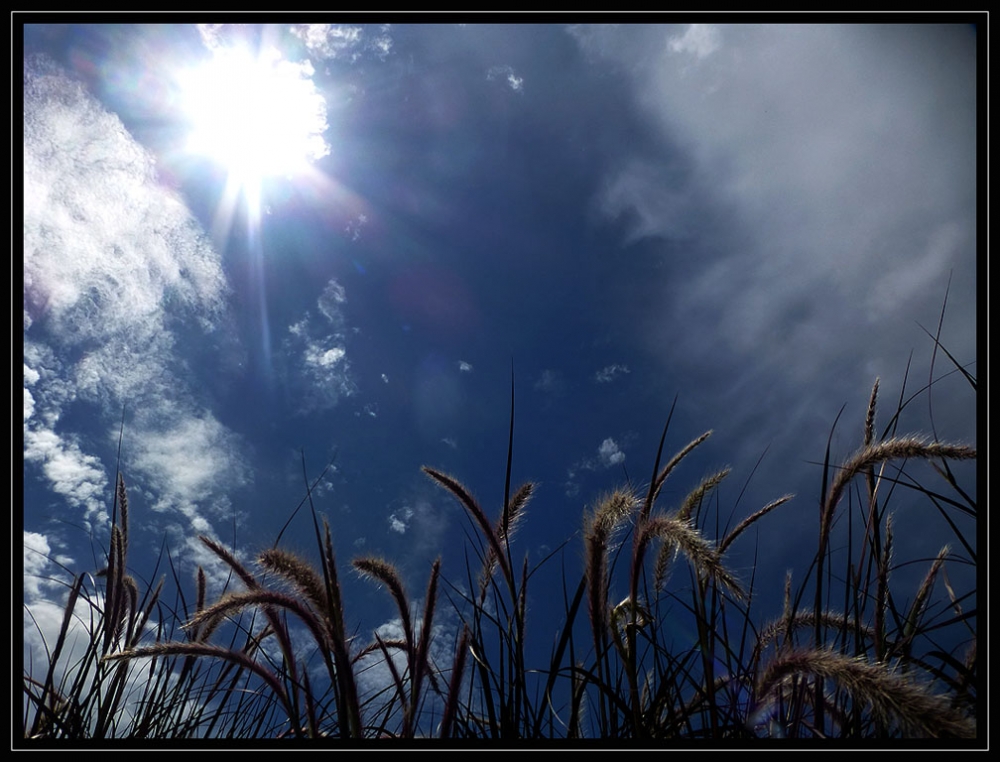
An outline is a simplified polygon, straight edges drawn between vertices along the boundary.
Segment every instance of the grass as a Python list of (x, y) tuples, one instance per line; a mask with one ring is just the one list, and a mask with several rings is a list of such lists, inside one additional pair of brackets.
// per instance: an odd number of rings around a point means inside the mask
[[(491, 518), (458, 478), (426, 466), (424, 473), (464, 509), (472, 525), (464, 580), (450, 580), (435, 561), (420, 605), (416, 606), (392, 562), (379, 557), (356, 558), (352, 567), (388, 594), (399, 613), (402, 635), (392, 640), (376, 633), (366, 645), (352, 629), (330, 527), (317, 513), (307, 481), (318, 563), (273, 546), (249, 564), (210, 537), (200, 539), (231, 573), (231, 583), (216, 601), (206, 601), (206, 573), (199, 567), (192, 602), (166, 551), (163, 578), (143, 591), (128, 573), (129, 515), (125, 481), (118, 477), (106, 567), (96, 579), (82, 574), (69, 585), (62, 626), (42, 664), (25, 665), (21, 734), (25, 745), (60, 739), (370, 739), (430, 737), (518, 742), (557, 739), (596, 739), (648, 743), (698, 739), (747, 743), (763, 738), (872, 740), (977, 737), (976, 585), (956, 591), (947, 570), (977, 564), (975, 542), (959, 526), (976, 513), (976, 502), (960, 484), (951, 466), (977, 456), (972, 447), (897, 434), (901, 413), (931, 385), (900, 401), (883, 432), (874, 430), (879, 388), (875, 381), (857, 451), (836, 464), (826, 446), (815, 555), (808, 569), (789, 573), (783, 590), (760, 593), (727, 566), (728, 553), (749, 539), (748, 529), (777, 520), (790, 495), (781, 497), (720, 531), (718, 491), (729, 471), (707, 476), (675, 509), (663, 505), (662, 488), (682, 460), (711, 438), (708, 431), (662, 462), (671, 424), (668, 416), (645, 490), (620, 487), (595, 500), (583, 518), (582, 570), (562, 573), (564, 615), (558, 632), (530, 629), (525, 608), (529, 584), (548, 567), (517, 563), (515, 531), (529, 516), (532, 483), (510, 492), (511, 451), (500, 515)], [(901, 500), (925, 501), (939, 512), (952, 531), (934, 558), (896, 559), (894, 505)], [(460, 622), (454, 642), (430, 648), (440, 608), (449, 606)], [(389, 676), (377, 691), (363, 691), (359, 679), (371, 663), (383, 664)], [(694, 622), (695, 642), (678, 644), (670, 623), (679, 617)], [(547, 661), (529, 664), (529, 637), (553, 644)], [(909, 588), (896, 579), (910, 563), (922, 570), (921, 584)], [(757, 613), (761, 595), (781, 613), (763, 622)], [(86, 632), (83, 650), (72, 646), (72, 631)], [(975, 392), (976, 379), (955, 363)], [(173, 599), (165, 600), (165, 578), (170, 577)]]

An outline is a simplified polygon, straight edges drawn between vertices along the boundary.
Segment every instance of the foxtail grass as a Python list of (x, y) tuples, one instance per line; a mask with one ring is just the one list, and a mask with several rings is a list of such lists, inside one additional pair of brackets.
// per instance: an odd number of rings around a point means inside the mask
[[(168, 550), (159, 558), (170, 570), (151, 585), (136, 575), (128, 559), (134, 515), (123, 477), (116, 478), (105, 564), (95, 577), (81, 573), (67, 583), (64, 616), (52, 646), (46, 643), (42, 669), (23, 676), (25, 743), (55, 739), (184, 738), (234, 739), (291, 737), (357, 743), (371, 739), (432, 737), (469, 740), (602, 739), (646, 743), (690, 738), (742, 742), (765, 737), (868, 740), (979, 739), (977, 590), (966, 581), (976, 562), (975, 540), (963, 522), (976, 518), (975, 492), (964, 487), (953, 464), (977, 458), (975, 447), (898, 433), (905, 408), (935, 385), (907, 397), (904, 383), (890, 421), (879, 430), (878, 405), (885, 386), (876, 379), (857, 430), (858, 450), (837, 461), (831, 431), (824, 456), (813, 559), (806, 570), (788, 570), (783, 589), (760, 591), (756, 571), (759, 538), (784, 510), (803, 510), (788, 493), (741, 518), (729, 503), (729, 467), (712, 469), (681, 493), (663, 487), (681, 477), (711, 438), (711, 430), (688, 440), (664, 463), (674, 409), (670, 407), (646, 485), (615, 485), (587, 505), (575, 547), (570, 541), (533, 566), (517, 544), (533, 500), (545, 500), (532, 481), (512, 490), (514, 421), (513, 378), (503, 499), (489, 510), (458, 477), (427, 465), (422, 472), (461, 506), (470, 526), (464, 571), (451, 569), (440, 557), (431, 564), (421, 601), (412, 599), (402, 573), (389, 559), (368, 555), (352, 559), (351, 568), (386, 592), (398, 615), (399, 636), (377, 630), (365, 641), (349, 618), (330, 525), (318, 515), (302, 458), (306, 496), (279, 532), (308, 503), (316, 545), (313, 559), (275, 544), (253, 555), (208, 536), (200, 539), (231, 577), (211, 594), (204, 568), (183, 580)], [(920, 502), (940, 518), (948, 535), (924, 558), (906, 558), (905, 531), (910, 504)], [(559, 620), (531, 617), (529, 585), (554, 567), (561, 560), (562, 604)], [(359, 672), (384, 665), (383, 685), (359, 693)], [(81, 654), (70, 642), (82, 625), (87, 641)], [(975, 392), (975, 378), (948, 356)]]

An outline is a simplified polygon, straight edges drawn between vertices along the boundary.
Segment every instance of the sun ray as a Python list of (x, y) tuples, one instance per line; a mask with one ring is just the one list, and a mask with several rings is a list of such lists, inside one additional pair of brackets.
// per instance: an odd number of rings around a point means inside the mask
[(297, 63), (285, 60), (274, 47), (266, 47), (257, 56), (244, 46), (217, 49), (209, 61), (185, 71), (180, 75), (184, 111), (191, 127), (186, 148), (189, 152), (205, 156), (225, 168), (229, 176), (229, 185), (240, 188), (249, 208), (260, 204), (262, 183), (269, 177), (291, 177), (303, 173), (311, 164), (329, 153), (329, 146), (323, 137), (327, 127), (325, 101), (312, 80), (313, 70), (309, 62)]

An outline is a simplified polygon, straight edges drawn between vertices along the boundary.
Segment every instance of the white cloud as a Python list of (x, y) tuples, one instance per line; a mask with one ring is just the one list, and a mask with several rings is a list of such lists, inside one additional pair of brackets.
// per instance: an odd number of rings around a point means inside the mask
[[(623, 158), (619, 170), (610, 174), (599, 203), (610, 215), (631, 215), (629, 237), (695, 240), (698, 244), (663, 248), (676, 279), (665, 279), (658, 300), (664, 310), (649, 319), (648, 344), (667, 362), (698, 357), (711, 345), (715, 356), (734, 353), (783, 370), (787, 381), (800, 389), (815, 385), (841, 357), (857, 354), (857, 336), (866, 335), (866, 351), (905, 365), (911, 342), (894, 333), (931, 318), (951, 270), (964, 293), (972, 293), (975, 274), (976, 146), (975, 36), (969, 28), (940, 26), (735, 25), (724, 28), (724, 42), (705, 28), (601, 26), (571, 31), (584, 50), (609, 60), (632, 78), (636, 103), (662, 135), (662, 148)], [(974, 326), (975, 299), (949, 301), (949, 315), (956, 325)], [(975, 356), (974, 331), (965, 330), (951, 346), (965, 357)], [(884, 319), (891, 316), (894, 330), (890, 334)]]
[(358, 26), (331, 24), (297, 24), (290, 27), (291, 33), (301, 39), (311, 54), (324, 59), (346, 58), (354, 62), (366, 52), (371, 54), (384, 61), (390, 54), (393, 47), (393, 40), (390, 34), (390, 25), (382, 25), (375, 35)]
[(38, 372), (26, 364), (23, 364), (24, 383), (29, 386), (34, 384), (39, 380), (40, 376)]
[(469, 363), (465, 361), (458, 361), (458, 367), (461, 372), (473, 372), (473, 366)]
[(599, 202), (602, 212), (612, 219), (623, 221), (627, 229), (626, 243), (633, 243), (644, 238), (658, 237), (670, 240), (684, 240), (692, 237), (696, 231), (693, 224), (698, 212), (695, 200), (688, 189), (679, 186), (668, 169), (660, 167), (647, 159), (631, 161), (607, 181)]
[(285, 342), (285, 351), (291, 365), (293, 388), (298, 404), (298, 413), (303, 414), (313, 411), (329, 409), (337, 404), (341, 397), (353, 394), (356, 388), (351, 378), (346, 348), (346, 333), (342, 308), (347, 301), (346, 291), (336, 280), (330, 279), (317, 301), (318, 310), (324, 319), (325, 325), (316, 326), (308, 311), (301, 320), (288, 327), (289, 336)]
[(707, 57), (719, 49), (721, 44), (721, 37), (718, 29), (714, 25), (698, 24), (691, 24), (683, 35), (676, 35), (668, 39), (668, 46), (671, 51), (679, 53), (689, 53), (700, 59)]
[[(77, 411), (116, 438), (123, 399), (134, 412), (131, 433), (139, 446), (141, 464), (134, 475), (147, 477), (167, 496), (190, 494), (190, 468), (236, 462), (231, 436), (216, 422), (219, 434), (206, 442), (190, 439), (184, 460), (179, 453), (161, 468), (152, 454), (140, 452), (148, 431), (163, 432), (153, 421), (173, 415), (176, 428), (193, 433), (184, 411), (191, 409), (191, 388), (177, 373), (184, 368), (175, 355), (174, 327), (206, 332), (216, 342), (215, 328), (226, 325), (225, 300), (227, 289), (219, 258), (179, 197), (158, 181), (153, 158), (131, 138), (124, 126), (49, 60), (34, 57), (25, 63), (24, 210), (25, 384), (25, 459), (37, 464), (50, 489), (83, 512), (88, 522), (107, 525), (110, 487), (100, 458), (85, 451), (84, 440), (67, 427), (68, 413)], [(211, 483), (196, 479), (202, 490), (225, 492), (238, 468), (218, 468)], [(207, 525), (192, 502), (186, 509), (200, 527)], [(170, 437), (154, 447), (171, 447)]]
[(621, 375), (630, 373), (630, 369), (626, 366), (619, 364), (613, 364), (607, 366), (596, 372), (594, 378), (597, 383), (608, 383), (612, 381), (617, 377)]
[(601, 463), (607, 468), (620, 463), (625, 460), (625, 455), (614, 440), (609, 437), (604, 440), (598, 449), (598, 455)]
[(523, 92), (524, 77), (518, 77), (511, 66), (507, 65), (495, 65), (488, 69), (486, 75), (487, 80), (492, 81), (498, 78), (503, 78), (511, 89), (516, 92)]
[(222, 494), (222, 490), (242, 485), (249, 479), (249, 472), (240, 453), (239, 440), (209, 412), (193, 413), (177, 409), (164, 419), (168, 423), (140, 428), (131, 434), (133, 451), (131, 465), (158, 497), (153, 510), (180, 511), (205, 531), (203, 522), (195, 506), (205, 506)]
[(34, 329), (42, 315), (63, 340), (105, 340), (127, 327), (133, 329), (151, 322), (162, 327), (162, 302), (169, 297), (179, 309), (215, 311), (220, 308), (225, 286), (219, 260), (179, 199), (157, 182), (152, 157), (135, 143), (116, 117), (106, 112), (78, 86), (47, 64), (32, 61), (26, 65), (24, 206), (25, 301)]
[(404, 506), (401, 510), (391, 513), (388, 519), (389, 527), (391, 531), (401, 534), (405, 533), (409, 527), (409, 523), (413, 516), (413, 509), (408, 506)]
[[(65, 603), (58, 599), (36, 598), (24, 601), (28, 604), (23, 619), (23, 655), (25, 670), (37, 680), (43, 681), (49, 666), (49, 658), (58, 639), (65, 615)], [(63, 685), (79, 668), (85, 651), (92, 639), (87, 624), (93, 620), (92, 605), (102, 605), (100, 591), (93, 591), (90, 599), (81, 595), (77, 600), (73, 616), (69, 620), (62, 652), (54, 673), (54, 685)]]
[(71, 506), (84, 508), (86, 519), (90, 522), (102, 523), (108, 520), (105, 504), (108, 493), (108, 483), (104, 469), (99, 459), (82, 451), (78, 442), (65, 439), (53, 431), (45, 429), (37, 430), (27, 429), (24, 434), (24, 453), (25, 461), (39, 464), (50, 488), (56, 493), (64, 497)]
[[(454, 661), (458, 627), (453, 613), (439, 603), (432, 627), (428, 654), (431, 662), (444, 670), (449, 670)], [(394, 690), (392, 677), (381, 651), (377, 650), (360, 662), (356, 670), (359, 693), (362, 700), (377, 693)], [(441, 699), (425, 687), (425, 701), (422, 707), (424, 719), (417, 722), (439, 722), (442, 710)], [(396, 617), (385, 622), (376, 628), (375, 632), (384, 641), (406, 639), (400, 618)], [(416, 599), (410, 605), (410, 619), (414, 637), (419, 639), (422, 630), (424, 602)], [(397, 673), (402, 675), (406, 669), (405, 651), (396, 649), (390, 651)], [(422, 580), (420, 584), (425, 585), (427, 580)]]
[(337, 326), (341, 325), (343, 320), (340, 306), (347, 302), (346, 291), (342, 285), (338, 283), (335, 279), (331, 279), (326, 286), (318, 301), (318, 308), (331, 324)]
[(323, 350), (319, 345), (308, 346), (304, 359), (307, 365), (320, 366), (324, 368), (328, 368), (343, 359), (347, 351), (342, 347), (334, 347), (330, 349)]
[(549, 369), (545, 369), (540, 374), (533, 386), (535, 390), (550, 394), (555, 394), (561, 392), (564, 387), (564, 382), (561, 374), (557, 371)]
[(383, 25), (381, 28), (382, 33), (371, 39), (370, 46), (377, 56), (383, 60), (390, 54), (393, 46), (393, 41), (387, 32), (391, 25)]
[(38, 596), (40, 591), (41, 579), (43, 573), (49, 565), (50, 547), (47, 538), (43, 535), (33, 532), (23, 531), (23, 556), (24, 590), (25, 597), (30, 599)]
[[(624, 452), (614, 438), (609, 437), (604, 439), (597, 449), (597, 457), (586, 457), (574, 463), (567, 468), (566, 479), (564, 486), (566, 496), (573, 499), (580, 494), (581, 486), (578, 477), (580, 471), (597, 471), (601, 468), (609, 468), (623, 462), (626, 457)], [(632, 439), (632, 435), (628, 433), (625, 437), (626, 443)]]
[(34, 410), (34, 399), (29, 389), (25, 388), (23, 390), (23, 419), (27, 420), (32, 417)]

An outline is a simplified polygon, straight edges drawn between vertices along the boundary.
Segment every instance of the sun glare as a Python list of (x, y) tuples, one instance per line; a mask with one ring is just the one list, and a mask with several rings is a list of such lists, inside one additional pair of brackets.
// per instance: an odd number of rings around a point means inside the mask
[(326, 126), (326, 107), (311, 78), (313, 71), (308, 63), (298, 64), (284, 60), (276, 50), (269, 48), (256, 57), (242, 47), (218, 50), (210, 61), (182, 75), (183, 108), (192, 126), (187, 150), (203, 155), (224, 166), (230, 174), (230, 180), (247, 189), (257, 187), (265, 177), (294, 176), (330, 151), (323, 137)]

